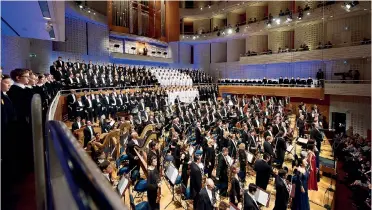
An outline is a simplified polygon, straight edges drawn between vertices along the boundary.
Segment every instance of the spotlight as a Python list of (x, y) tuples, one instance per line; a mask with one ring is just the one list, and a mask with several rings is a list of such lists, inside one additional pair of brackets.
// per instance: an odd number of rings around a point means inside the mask
[(93, 14), (96, 15), (95, 11)]
[(202, 6), (201, 8), (200, 6), (200, 10), (203, 10)]
[(281, 21), (280, 21), (279, 17), (277, 20), (276, 18), (276, 23), (279, 25)]
[(184, 39), (184, 36), (181, 37)]
[(350, 10), (349, 9), (351, 8), (351, 5), (350, 4), (346, 4), (346, 9)]
[(89, 11), (88, 9), (88, 13), (91, 13), (90, 9)]
[(232, 29), (228, 29), (227, 32), (228, 34), (232, 34), (233, 30), (232, 32)]
[(225, 32), (222, 32), (222, 35), (225, 35)]
[(289, 22), (291, 22), (293, 20), (289, 17), (287, 17), (286, 21)]
[(307, 12), (307, 15), (310, 15), (310, 12)]
[(209, 10), (211, 7), (209, 4), (208, 6)]
[(193, 36), (193, 40), (197, 39), (195, 38), (197, 37)]
[[(269, 23), (266, 25), (269, 27), (271, 27), (271, 24)], [(261, 29), (261, 31), (262, 31), (262, 30)]]
[(303, 18), (299, 17), (299, 21), (300, 20)]
[(79, 6), (81, 10), (83, 7), (82, 5)]

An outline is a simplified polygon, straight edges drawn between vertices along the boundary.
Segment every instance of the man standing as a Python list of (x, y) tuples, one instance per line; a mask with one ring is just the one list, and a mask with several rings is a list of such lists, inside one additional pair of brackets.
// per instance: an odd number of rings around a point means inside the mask
[(92, 140), (92, 139), (95, 135), (94, 129), (92, 125), (91, 121), (87, 121), (87, 125), (83, 132), (84, 134), (84, 149), (87, 146), (88, 142)]
[(289, 197), (289, 193), (290, 189), (286, 181), (287, 172), (285, 170), (281, 169), (275, 179), (275, 184), (276, 194), (275, 205), (273, 210), (286, 210), (288, 206)]
[(208, 178), (206, 181), (206, 187), (201, 189), (201, 190), (198, 197), (198, 201), (197, 208), (195, 209), (202, 210), (211, 210), (217, 208), (217, 202), (216, 195), (215, 190), (214, 192), (215, 187), (214, 183), (212, 179)]
[(193, 209), (199, 209), (197, 208), (199, 193), (202, 187), (202, 178), (203, 172), (201, 168), (199, 166), (201, 163), (201, 158), (199, 155), (195, 155), (194, 158), (194, 163), (193, 161), (190, 165), (190, 187), (191, 197), (193, 200)]
[(315, 140), (317, 145), (316, 146), (320, 154), (321, 150), (321, 144), (323, 140), (323, 136), (320, 131), (319, 132), (318, 125), (314, 123), (313, 122), (312, 127), (310, 134), (310, 138), (314, 140)]
[(254, 169), (256, 172), (256, 185), (261, 188), (265, 190), (267, 189), (268, 181), (269, 183), (270, 175), (274, 173), (273, 172), (272, 167), (267, 163), (270, 161), (270, 157), (269, 154), (265, 153), (264, 152), (263, 159), (260, 159), (255, 162)]

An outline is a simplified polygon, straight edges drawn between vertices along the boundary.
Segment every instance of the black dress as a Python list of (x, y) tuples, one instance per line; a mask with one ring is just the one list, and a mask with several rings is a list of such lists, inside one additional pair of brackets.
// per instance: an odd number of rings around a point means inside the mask
[(156, 203), (157, 198), (158, 184), (160, 182), (160, 178), (158, 170), (156, 168), (152, 170), (148, 169), (147, 189), (147, 193), (149, 205), (151, 210), (156, 210), (160, 208), (160, 204), (158, 203)]
[(241, 197), (242, 197), (240, 193), (240, 185), (239, 180), (235, 177), (233, 177), (231, 183), (231, 187), (229, 193), (229, 198), (230, 202), (237, 206), (240, 201), (241, 201)]

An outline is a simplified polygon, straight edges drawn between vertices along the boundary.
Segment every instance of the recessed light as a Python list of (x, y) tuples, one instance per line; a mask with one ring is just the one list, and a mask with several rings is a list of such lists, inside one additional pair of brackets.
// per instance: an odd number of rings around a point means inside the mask
[(88, 13), (91, 13), (90, 9), (89, 11), (88, 9)]
[(333, 16), (330, 16), (330, 18), (333, 18)]
[[(96, 15), (95, 11), (93, 14)], [(124, 13), (123, 12), (123, 14), (124, 14)]]
[(307, 15), (310, 15), (310, 12), (308, 12)]
[(324, 18), (321, 19), (324, 20)]
[(53, 37), (51, 37), (51, 40), (55, 40), (55, 38)]
[(47, 20), (51, 20), (51, 18), (49, 17), (42, 17)]
[(82, 5), (79, 6), (81, 10), (83, 7)]

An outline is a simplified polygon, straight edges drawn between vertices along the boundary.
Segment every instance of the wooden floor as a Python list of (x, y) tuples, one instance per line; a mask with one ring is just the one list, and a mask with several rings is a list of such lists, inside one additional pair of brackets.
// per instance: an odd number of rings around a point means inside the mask
[[(333, 192), (327, 193), (326, 195), (326, 189), (332, 184), (332, 188), (335, 189), (335, 180), (324, 176), (322, 176), (318, 185), (318, 191), (309, 191), (310, 207), (311, 210), (316, 210), (325, 209), (324, 206), (326, 204), (331, 205), (333, 198)], [(164, 180), (162, 183), (162, 195), (160, 205), (160, 209), (164, 209), (167, 205), (172, 199), (172, 193), (167, 187)], [(328, 140), (324, 140), (322, 146), (322, 150), (320, 156), (331, 159), (332, 150)], [(271, 180), (267, 190), (271, 193), (270, 204), (268, 208), (264, 207), (261, 209), (273, 209), (275, 202), (275, 193), (274, 180)], [(291, 173), (292, 169), (291, 162), (294, 156), (286, 154), (286, 161), (283, 165), (287, 166)], [(172, 202), (166, 209), (172, 210), (174, 209), (179, 210), (183, 209), (179, 202)], [(247, 177), (245, 186), (248, 186), (249, 183), (255, 183), (255, 176), (253, 170), (253, 175)], [(129, 195), (127, 190), (125, 197), (125, 204), (129, 205)], [(141, 199), (135, 199), (136, 205), (142, 201), (146, 201), (146, 195)], [(291, 123), (291, 127), (295, 127), (294, 126), (295, 119), (294, 116), (290, 118)], [(220, 200), (228, 203), (228, 197), (220, 197)], [(301, 146), (296, 146), (297, 154), (299, 154), (301, 150)], [(190, 203), (187, 209), (192, 209), (192, 200)], [(186, 204), (183, 200), (182, 204), (186, 209)], [(176, 195), (177, 200), (180, 200), (180, 196)], [(295, 131), (295, 136), (297, 135)]]

